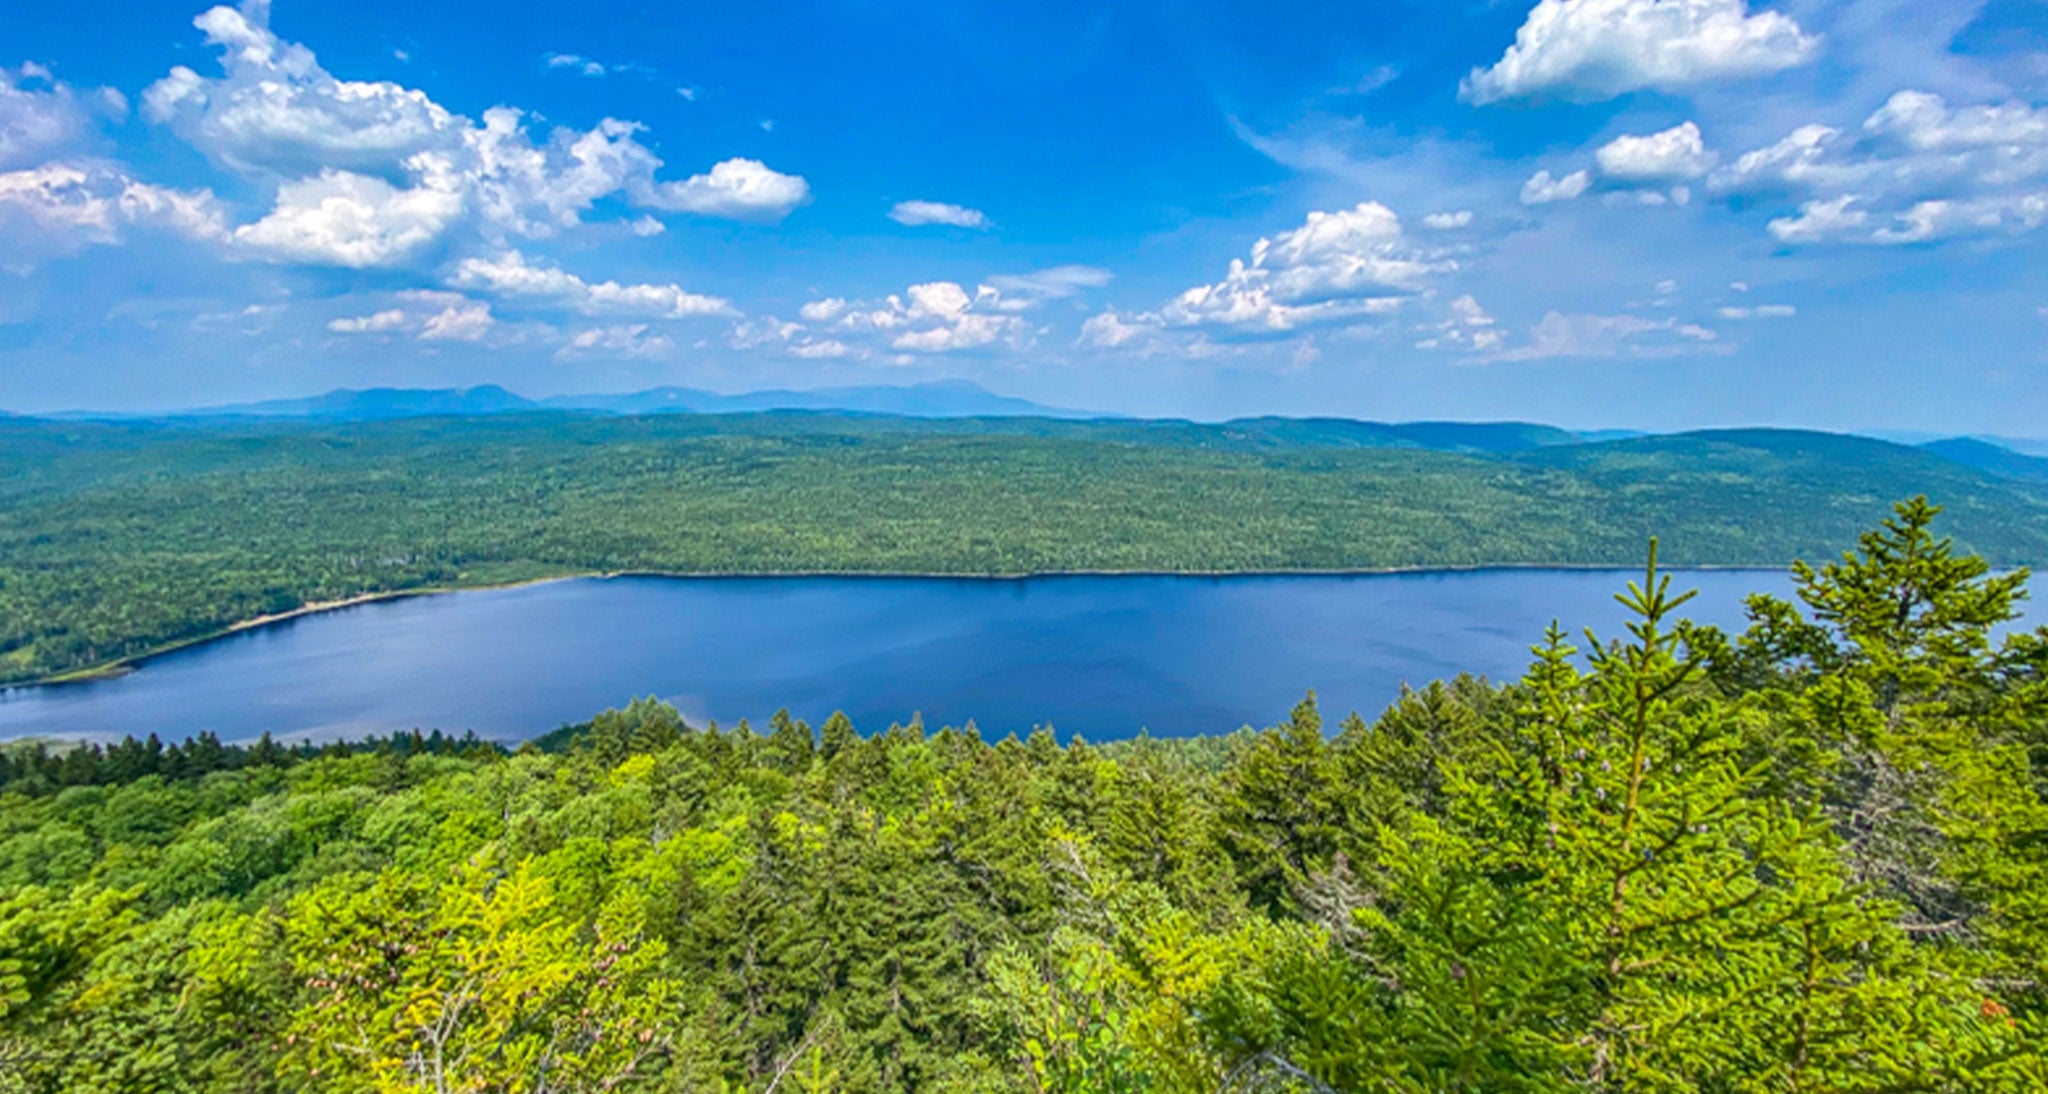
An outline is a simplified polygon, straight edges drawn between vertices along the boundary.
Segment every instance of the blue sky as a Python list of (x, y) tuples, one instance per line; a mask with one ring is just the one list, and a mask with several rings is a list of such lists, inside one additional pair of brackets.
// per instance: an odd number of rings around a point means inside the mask
[(355, 387), (502, 384), (531, 395), (681, 384), (728, 390), (965, 378), (1051, 404), (1203, 418), (1259, 413), (1547, 421), (1574, 427), (1763, 424), (2042, 435), (2048, 403), (2048, 7), (2037, 0), (1576, 0), (1406, 3), (955, 4), (441, 5), (293, 0), (206, 9), (202, 4), (21, 0), (0, 30), (0, 407), (150, 409)]

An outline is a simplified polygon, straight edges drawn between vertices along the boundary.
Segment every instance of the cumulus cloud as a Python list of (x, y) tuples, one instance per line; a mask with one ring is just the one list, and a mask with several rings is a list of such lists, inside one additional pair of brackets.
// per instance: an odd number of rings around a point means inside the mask
[(1867, 241), (1880, 244), (1920, 243), (1967, 235), (2031, 232), (2048, 222), (2048, 189), (2039, 192), (1964, 200), (1932, 200), (1919, 202), (1895, 214), (1890, 222), (1872, 232)]
[(1838, 242), (1885, 244), (1926, 243), (1955, 237), (2029, 232), (2041, 226), (2048, 195), (2048, 110), (2013, 101), (1952, 106), (1939, 95), (1911, 90), (1898, 92), (1854, 129), (1817, 124), (1801, 126), (1777, 143), (1745, 154), (1710, 177), (1709, 184), (1717, 193), (1759, 196), (1788, 195), (1798, 199), (1797, 214), (1772, 218), (1767, 230), (1787, 245)]
[(2030, 147), (2048, 144), (2048, 109), (2037, 109), (2018, 101), (1951, 108), (1940, 95), (1907, 89), (1895, 94), (1863, 123), (1866, 132), (1895, 136), (1911, 148), (1924, 151), (1956, 149), (1992, 148), (2002, 146)]
[(1717, 171), (1709, 178), (1712, 188), (1721, 192), (1759, 190), (1779, 187), (1800, 188), (1830, 188), (1858, 184), (1870, 175), (1870, 165), (1831, 160), (1831, 148), (1841, 136), (1841, 130), (1817, 124), (1799, 127), (1775, 144), (1745, 153), (1732, 164)]
[(1597, 174), (1591, 169), (1578, 169), (1558, 177), (1546, 169), (1537, 171), (1522, 186), (1519, 200), (1528, 206), (1576, 200), (1596, 190), (1609, 206), (1651, 206), (1684, 205), (1691, 201), (1692, 190), (1682, 183), (1708, 175), (1718, 156), (1707, 148), (1698, 125), (1689, 121), (1654, 134), (1622, 134), (1594, 151)]
[(716, 164), (711, 171), (680, 182), (642, 183), (635, 188), (638, 202), (653, 209), (742, 219), (778, 219), (810, 200), (811, 192), (805, 178), (775, 171), (756, 159), (735, 158)]
[(1755, 319), (1786, 318), (1796, 316), (1797, 310), (1795, 306), (1778, 304), (1766, 304), (1755, 306), (1725, 306), (1718, 309), (1716, 313), (1720, 318), (1733, 321), (1741, 321)]
[(384, 309), (364, 315), (336, 317), (325, 325), (331, 333), (354, 335), (387, 335), (412, 332), (420, 341), (478, 342), (488, 334), (497, 323), (488, 304), (470, 299), (458, 293), (434, 290), (410, 290), (395, 294), (402, 306)]
[(805, 320), (818, 323), (828, 323), (845, 313), (850, 305), (844, 298), (833, 297), (806, 303), (800, 307), (799, 314)]
[(1674, 90), (1716, 80), (1772, 74), (1804, 63), (1816, 56), (1821, 44), (1790, 17), (1774, 11), (1751, 12), (1745, 0), (1542, 0), (1531, 11), (1504, 55), (1490, 68), (1474, 69), (1461, 86), (1461, 97), (1476, 104), (1539, 96), (1593, 102), (1643, 88)]
[(1426, 214), (1422, 219), (1424, 227), (1434, 230), (1455, 230), (1467, 227), (1474, 221), (1474, 213), (1470, 210), (1451, 211)]
[(1132, 322), (1112, 308), (1089, 318), (1082, 325), (1077, 344), (1100, 349), (1115, 349), (1125, 347), (1145, 339), (1157, 331), (1159, 326), (1156, 320), (1139, 319)]
[(742, 320), (734, 325), (729, 343), (736, 348), (751, 348), (766, 345), (787, 343), (803, 332), (804, 328), (800, 323), (782, 321), (772, 315)]
[(807, 360), (827, 360), (851, 356), (872, 357), (867, 349), (853, 346), (838, 338), (818, 335), (799, 322), (785, 322), (772, 315), (744, 320), (735, 324), (728, 344), (737, 349), (778, 348), (795, 358)]
[(119, 117), (126, 113), (126, 100), (111, 88), (82, 93), (53, 78), (49, 70), (32, 62), (13, 68), (0, 67), (0, 170), (38, 164), (77, 145), (102, 119)]
[(367, 315), (351, 317), (339, 317), (328, 322), (327, 328), (330, 332), (346, 334), (368, 334), (387, 333), (404, 329), (411, 321), (405, 310), (393, 308)]
[(1716, 157), (1705, 146), (1700, 129), (1694, 122), (1688, 121), (1670, 129), (1648, 135), (1622, 135), (1595, 151), (1595, 160), (1604, 177), (1627, 183), (1662, 183), (1700, 178), (1713, 167)]
[(522, 253), (512, 250), (485, 257), (470, 257), (458, 263), (452, 281), (456, 286), (490, 292), (504, 297), (539, 299), (570, 306), (589, 314), (612, 314), (671, 319), (705, 316), (734, 316), (738, 312), (723, 298), (692, 293), (675, 284), (622, 284), (613, 280), (593, 283), (555, 267), (532, 263)]
[(1104, 310), (1083, 323), (1076, 346), (1146, 356), (1169, 352), (1195, 357), (1225, 351), (1210, 335), (1228, 343), (1295, 336), (1320, 327), (1355, 327), (1396, 311), (1408, 300), (1428, 290), (1438, 277), (1458, 269), (1448, 250), (1422, 246), (1405, 233), (1399, 217), (1385, 205), (1367, 201), (1351, 209), (1310, 212), (1301, 226), (1255, 242), (1249, 260), (1233, 259), (1222, 281), (1192, 287), (1153, 311)]
[(475, 342), (481, 340), (496, 323), (488, 304), (458, 299), (427, 318), (423, 324), (419, 337), (423, 341), (446, 341)]
[(636, 209), (770, 220), (809, 200), (808, 183), (752, 159), (729, 159), (680, 182), (657, 178), (664, 162), (639, 140), (641, 125), (608, 117), (587, 131), (559, 128), (537, 137), (517, 108), (486, 109), (480, 124), (442, 107), (422, 91), (386, 81), (351, 81), (330, 74), (306, 46), (281, 40), (270, 30), (265, 0), (246, 0), (239, 8), (215, 7), (193, 21), (221, 55), (218, 77), (179, 65), (143, 93), (144, 112), (216, 162), (260, 181), (278, 180), (278, 207), (240, 238), (272, 259), (362, 267), (402, 263), (426, 251), (429, 243), (468, 222), (487, 245), (502, 246), (514, 238), (543, 238), (579, 224), (601, 201), (617, 196)]
[(1506, 333), (1498, 328), (1496, 319), (1470, 294), (1454, 298), (1448, 307), (1449, 315), (1444, 321), (1424, 329), (1427, 337), (1416, 343), (1416, 348), (1428, 350), (1457, 350), (1486, 352), (1498, 349), (1506, 340)]
[(1768, 224), (1768, 231), (1782, 243), (1809, 243), (1842, 236), (1862, 229), (1871, 219), (1866, 211), (1852, 207), (1859, 200), (1853, 195), (1845, 195), (1834, 199), (1809, 201), (1801, 204), (1798, 216), (1774, 218)]
[(789, 352), (796, 357), (806, 359), (832, 359), (846, 356), (852, 351), (846, 344), (835, 339), (816, 339), (801, 342), (791, 347)]
[(918, 355), (1029, 348), (1037, 332), (1024, 315), (1051, 301), (1071, 298), (1086, 290), (1110, 284), (1110, 271), (1084, 265), (1067, 265), (1023, 273), (995, 275), (972, 287), (948, 279), (923, 282), (878, 300), (850, 301), (836, 296), (812, 301), (798, 309), (802, 321), (830, 331), (833, 338), (816, 337), (796, 323), (780, 336), (799, 357), (872, 356), (893, 353), (899, 361)]
[(211, 80), (181, 65), (143, 92), (144, 113), (208, 155), (237, 169), (298, 173), (327, 167), (382, 168), (425, 150), (457, 146), (468, 123), (433, 102), (425, 93), (390, 82), (341, 81), (324, 70), (307, 47), (281, 41), (268, 28), (268, 0), (248, 0), (240, 8), (214, 7), (193, 20), (209, 44), (220, 48), (224, 77)]
[(119, 168), (100, 164), (53, 163), (0, 174), (0, 238), (7, 241), (0, 263), (18, 271), (29, 269), (42, 259), (70, 254), (90, 245), (120, 244), (131, 229), (155, 230), (188, 240), (217, 241), (226, 238), (225, 213), (210, 191), (181, 191), (138, 181)]
[(270, 260), (358, 268), (385, 266), (404, 261), (428, 247), (464, 210), (462, 194), (429, 185), (402, 190), (379, 178), (330, 169), (315, 177), (282, 184), (273, 210), (261, 220), (235, 229), (234, 239), (237, 245)]
[(558, 350), (557, 357), (565, 358), (600, 355), (634, 358), (663, 357), (673, 351), (673, 342), (664, 335), (652, 332), (648, 324), (628, 324), (585, 329), (577, 332)]
[(1416, 245), (1403, 230), (1398, 216), (1382, 203), (1366, 202), (1347, 210), (1311, 212), (1302, 226), (1255, 242), (1250, 261), (1233, 260), (1223, 281), (1190, 288), (1161, 309), (1156, 319), (1169, 326), (1211, 325), (1247, 333), (1284, 333), (1319, 324), (1352, 322), (1394, 310), (1404, 299), (1423, 290), (1434, 275), (1456, 269), (1454, 260)]
[(1006, 305), (1002, 291), (991, 285), (980, 285), (971, 294), (959, 282), (935, 281), (912, 285), (902, 294), (891, 294), (878, 303), (849, 305), (835, 323), (839, 331), (876, 337), (898, 352), (914, 354), (940, 354), (982, 349), (1001, 343), (1017, 349), (1029, 344), (1030, 325)]
[(908, 226), (942, 225), (979, 230), (989, 227), (989, 220), (982, 211), (948, 203), (919, 200), (909, 200), (896, 203), (889, 212), (889, 218), (900, 224)]
[(1592, 182), (1590, 172), (1581, 169), (1555, 179), (1548, 170), (1539, 170), (1523, 184), (1519, 197), (1524, 205), (1536, 205), (1575, 200), (1588, 190)]

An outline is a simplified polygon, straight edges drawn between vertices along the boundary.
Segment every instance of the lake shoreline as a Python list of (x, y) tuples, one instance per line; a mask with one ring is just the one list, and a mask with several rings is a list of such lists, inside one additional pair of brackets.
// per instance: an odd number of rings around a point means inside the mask
[[(32, 680), (0, 685), (0, 694), (111, 680), (135, 672), (150, 660), (281, 623), (372, 604), (461, 593), (497, 591), (571, 581), (643, 578), (675, 580), (784, 580), (805, 578), (1009, 582), (1065, 578), (1184, 578), (1207, 579), (1244, 578), (1420, 576), (1496, 572), (1639, 572), (1639, 566), (1580, 563), (1482, 563), (1350, 568), (1269, 568), (1250, 570), (1085, 569), (980, 573), (907, 571), (681, 571), (642, 569), (567, 572), (507, 581), (460, 582), (365, 593), (339, 599), (311, 602), (286, 611), (267, 613), (125, 657)], [(1786, 566), (1706, 564), (1660, 567), (1660, 573), (1711, 572), (1784, 573)]]

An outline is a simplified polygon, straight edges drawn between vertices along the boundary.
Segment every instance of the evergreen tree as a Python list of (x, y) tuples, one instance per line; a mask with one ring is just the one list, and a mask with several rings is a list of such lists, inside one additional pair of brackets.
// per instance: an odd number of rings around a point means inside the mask
[(1226, 772), (1222, 789), (1221, 820), (1225, 844), (1254, 904), (1276, 914), (1293, 906), (1295, 892), (1314, 872), (1326, 866), (1336, 843), (1326, 745), (1314, 693), (1310, 692), (1294, 709), (1286, 725), (1263, 732), (1249, 751)]

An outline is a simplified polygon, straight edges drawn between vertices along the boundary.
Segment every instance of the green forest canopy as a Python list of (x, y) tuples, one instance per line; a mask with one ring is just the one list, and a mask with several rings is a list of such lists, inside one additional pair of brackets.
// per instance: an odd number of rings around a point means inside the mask
[(1624, 635), (1544, 636), (1524, 677), (1499, 685), (1466, 677), (1406, 693), (1370, 725), (1354, 715), (1328, 734), (1312, 695), (1279, 727), (1226, 738), (1091, 745), (899, 726), (862, 738), (844, 721), (696, 728), (652, 700), (601, 715), (555, 752), (415, 736), (326, 749), (141, 742), (60, 751), (19, 746), (0, 760), (0, 1091), (2040, 1091), (2048, 1075), (2048, 628), (1994, 637), (2024, 594), (2025, 572), (1999, 573), (1933, 534), (1934, 510), (1914, 501), (1836, 564), (1796, 568), (1797, 602), (1753, 598), (1750, 628), (1733, 636), (1683, 622), (1684, 593), (1655, 566), (1623, 596), (1635, 618)]
[(1362, 423), (1265, 419), (1211, 426), (1180, 422), (939, 421), (804, 414), (622, 418), (538, 414), (331, 425), (296, 423), (66, 423), (0, 419), (0, 685), (127, 659), (270, 613), (362, 594), (605, 571), (1002, 574), (1094, 570), (1191, 572), (1529, 564), (1631, 565), (1653, 533), (1673, 563), (1777, 566), (1830, 551), (1882, 517), (1889, 499), (1925, 494), (1942, 501), (1959, 542), (2000, 566), (2048, 559), (2048, 490), (1905, 447), (1845, 436), (1765, 430), (1710, 432), (1589, 444), (1545, 444), (1485, 426), (1415, 426), (1396, 436)]

